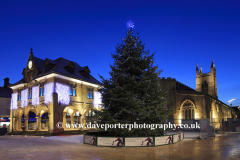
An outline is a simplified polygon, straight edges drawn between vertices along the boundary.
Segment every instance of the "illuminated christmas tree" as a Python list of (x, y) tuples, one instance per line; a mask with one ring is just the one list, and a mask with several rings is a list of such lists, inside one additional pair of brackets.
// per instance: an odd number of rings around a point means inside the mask
[[(99, 123), (118, 124), (118, 123), (127, 124), (132, 124), (135, 122), (139, 124), (158, 124), (163, 122), (169, 116), (170, 112), (166, 107), (166, 100), (165, 98), (166, 92), (162, 90), (159, 81), (159, 76), (161, 72), (155, 64), (154, 57), (153, 59), (154, 54), (150, 54), (148, 49), (147, 51), (139, 38), (138, 34), (134, 35), (134, 23), (130, 21), (127, 23), (128, 31), (122, 43), (117, 45), (116, 52), (111, 56), (114, 60), (114, 64), (110, 65), (111, 69), (109, 79), (105, 79), (101, 77), (104, 87), (102, 94), (103, 96), (103, 102), (105, 107), (100, 114)], [(111, 133), (115, 135), (159, 135), (163, 133), (162, 130), (138, 129), (131, 130), (125, 129), (111, 129)]]

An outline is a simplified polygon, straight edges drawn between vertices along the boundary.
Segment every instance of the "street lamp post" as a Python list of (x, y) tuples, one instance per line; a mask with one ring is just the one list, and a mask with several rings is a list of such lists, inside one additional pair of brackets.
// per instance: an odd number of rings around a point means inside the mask
[(230, 106), (232, 107), (232, 106), (231, 102), (235, 100), (236, 99), (232, 99), (228, 101)]
[[(232, 99), (228, 101), (230, 106), (231, 108), (232, 106), (231, 102), (235, 100), (236, 99)], [(232, 116), (232, 107), (231, 109), (231, 118)]]

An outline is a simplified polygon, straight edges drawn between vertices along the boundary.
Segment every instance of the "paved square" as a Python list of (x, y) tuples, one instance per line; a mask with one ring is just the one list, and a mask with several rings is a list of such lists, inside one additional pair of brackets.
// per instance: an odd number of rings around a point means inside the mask
[(38, 137), (12, 136), (0, 136), (0, 160), (14, 159), (23, 160), (41, 159), (72, 160), (131, 160), (135, 159), (139, 160), (144, 159), (144, 160), (155, 159), (190, 159), (218, 160), (225, 159), (233, 159), (240, 160), (240, 134), (229, 134), (223, 136), (201, 140), (184, 140), (178, 143), (170, 145), (165, 146), (153, 147), (145, 147), (143, 148), (139, 147), (125, 148), (103, 147), (99, 147), (83, 144), (83, 135), (67, 136)]

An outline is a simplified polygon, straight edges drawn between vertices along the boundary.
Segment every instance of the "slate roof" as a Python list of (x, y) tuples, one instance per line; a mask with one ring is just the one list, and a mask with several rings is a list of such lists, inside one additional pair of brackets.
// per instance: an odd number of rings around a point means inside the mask
[(12, 90), (11, 88), (5, 87), (0, 87), (0, 97), (9, 98), (11, 98)]
[[(88, 66), (82, 67), (78, 64), (75, 62), (65, 59), (61, 57), (55, 60), (53, 60), (46, 58), (46, 59), (50, 64), (54, 64), (54, 67), (48, 71), (46, 73), (44, 64), (45, 60), (38, 58), (32, 55), (33, 56), (33, 60), (36, 66), (36, 68), (38, 68), (40, 72), (37, 76), (33, 77), (33, 79), (35, 79), (49, 74), (54, 73), (69, 77), (79, 79), (84, 81), (89, 82), (96, 84), (101, 84), (101, 85), (103, 84), (96, 79), (90, 74), (89, 73), (89, 78), (84, 77), (84, 76), (79, 72), (83, 70)], [(76, 68), (75, 70), (74, 68), (74, 74), (69, 73), (66, 69), (65, 67), (69, 65), (71, 63), (73, 63)], [(10, 86), (13, 86), (19, 84), (24, 83), (24, 79), (21, 79), (21, 80)]]
[(176, 81), (176, 90), (181, 91), (191, 91), (198, 92), (194, 89), (193, 89), (190, 87), (178, 81)]
[(37, 68), (41, 71), (44, 71), (45, 69), (45, 68), (44, 64), (45, 60), (43, 60), (34, 56), (33, 55), (33, 59)]
[(224, 105), (230, 106), (221, 101), (217, 98), (214, 97), (207, 93), (199, 92), (198, 92), (194, 89), (178, 81), (176, 81), (176, 90), (179, 91), (184, 91), (185, 93), (189, 92), (187, 93), (202, 94), (212, 98), (213, 99), (214, 99), (220, 102), (221, 103), (226, 104)]

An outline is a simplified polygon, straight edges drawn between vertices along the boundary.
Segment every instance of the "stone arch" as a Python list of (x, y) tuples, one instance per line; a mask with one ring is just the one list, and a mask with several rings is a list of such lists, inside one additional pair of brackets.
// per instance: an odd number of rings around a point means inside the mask
[(24, 116), (25, 114), (25, 117), (27, 117), (30, 111), (35, 113), (37, 116), (37, 108), (32, 105), (28, 105), (28, 106), (24, 108), (25, 112)]
[(94, 109), (93, 105), (87, 105), (84, 109), (83, 113), (83, 117), (87, 118), (86, 117), (86, 114), (90, 111), (88, 110), (93, 110)]
[(24, 112), (23, 108), (19, 107), (17, 108), (19, 109), (14, 110), (14, 114), (13, 117), (16, 117), (17, 118), (21, 116)]
[(70, 106), (66, 106), (63, 110), (63, 112), (68, 113), (72, 114), (71, 115), (78, 111), (79, 111), (80, 115), (81, 113), (81, 111), (78, 106), (74, 105), (68, 105)]
[[(29, 105), (23, 108), (24, 112), (24, 117), (21, 118), (23, 118), (22, 122), (22, 126), (25, 130), (29, 130), (30, 127), (30, 130), (35, 130), (36, 128), (35, 126), (37, 125), (31, 123), (35, 123), (36, 123), (36, 119), (35, 119), (38, 113), (37, 111), (37, 107), (34, 106), (29, 104)], [(31, 112), (32, 112), (30, 117), (29, 115), (30, 111)], [(36, 115), (35, 117), (33, 116)], [(31, 124), (29, 125), (30, 122)]]
[(49, 110), (48, 105), (47, 105), (44, 103), (43, 103), (39, 105), (38, 108), (37, 122), (37, 126), (38, 130), (47, 131), (49, 130)]
[(39, 105), (38, 110), (39, 115), (37, 115), (41, 117), (44, 113), (49, 112), (49, 109), (47, 105), (43, 103)]
[(181, 104), (180, 111), (181, 119), (187, 119), (185, 120), (195, 119), (196, 107), (196, 106), (193, 101), (192, 101), (188, 99), (184, 100)]
[(23, 108), (19, 107), (17, 107), (19, 108), (14, 111), (14, 116), (12, 117), (15, 117), (15, 123), (14, 121), (15, 126), (15, 130), (21, 130), (21, 126), (22, 116), (24, 113), (24, 112)]
[[(79, 106), (75, 105), (69, 105), (65, 107), (62, 112), (63, 112), (63, 128), (66, 129), (73, 129), (73, 128), (72, 124), (78, 124), (82, 123), (80, 122), (81, 120), (81, 116), (76, 116), (73, 115), (77, 112), (79, 112), (80, 115), (81, 115), (81, 111)], [(70, 124), (71, 125), (70, 127), (72, 128), (69, 128), (69, 126)], [(65, 126), (67, 125), (68, 127)]]
[[(84, 110), (84, 115), (83, 113), (84, 120), (84, 124), (88, 126), (88, 124), (92, 123), (90, 124), (95, 124), (97, 119), (96, 118), (96, 113), (94, 111), (97, 109), (92, 105), (87, 105)], [(94, 129), (93, 130), (95, 129), (93, 128), (88, 128), (90, 130)]]

